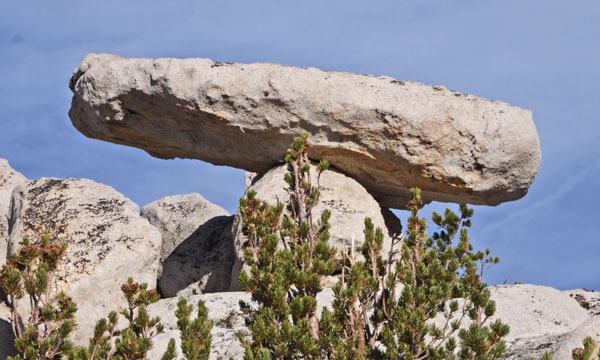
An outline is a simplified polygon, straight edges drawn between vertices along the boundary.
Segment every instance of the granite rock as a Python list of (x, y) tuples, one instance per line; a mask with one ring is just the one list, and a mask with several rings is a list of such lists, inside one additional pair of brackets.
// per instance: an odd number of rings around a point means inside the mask
[(168, 257), (164, 260), (162, 276), (158, 279), (158, 285), (162, 295), (168, 297), (190, 295), (197, 293), (219, 292), (228, 291), (231, 277), (231, 273), (235, 258), (231, 229), (233, 222), (233, 216), (217, 216), (207, 221), (176, 247)]
[(159, 265), (159, 278), (162, 273), (163, 262), (177, 247), (180, 244), (193, 234), (199, 227), (212, 218), (219, 216), (226, 216), (230, 214), (218, 205), (213, 204), (197, 193), (191, 193), (189, 194), (168, 196), (155, 201), (143, 207), (141, 213), (151, 224), (157, 227), (161, 234), (162, 238), (162, 246)]
[(420, 187), (423, 191), (423, 200), (492, 205), (523, 198), (537, 173), (541, 158), (539, 140), (531, 112), (502, 102), (488, 100), (435, 86), (374, 76), (270, 64), (238, 64), (214, 62), (208, 59), (127, 59), (116, 56), (89, 54), (75, 70), (70, 80), (70, 88), (74, 94), (69, 115), (74, 126), (88, 137), (139, 148), (158, 158), (191, 158), (263, 173), (280, 163), (291, 140), (304, 131), (309, 131), (311, 144), (308, 152), (311, 159), (327, 159), (333, 166), (355, 179), (369, 191), (383, 207), (404, 208), (409, 197), (409, 187)]
[[(126, 302), (119, 287), (131, 276), (138, 282), (147, 282), (150, 288), (155, 288), (161, 241), (160, 232), (140, 215), (138, 206), (112, 188), (86, 179), (64, 179), (42, 178), (36, 181), (30, 181), (19, 186), (13, 191), (10, 213), (11, 230), (9, 240), (9, 253), (17, 252), (22, 245), (22, 238), (27, 235), (34, 245), (39, 242), (43, 234), (48, 234), (51, 242), (66, 243), (68, 247), (55, 274), (52, 291), (65, 291), (78, 304), (78, 311), (75, 316), (78, 325), (72, 337), (77, 344), (86, 344), (93, 331), (96, 320), (107, 315), (111, 311), (126, 307)], [(22, 313), (26, 313), (28, 304), (25, 300), (19, 303)]]

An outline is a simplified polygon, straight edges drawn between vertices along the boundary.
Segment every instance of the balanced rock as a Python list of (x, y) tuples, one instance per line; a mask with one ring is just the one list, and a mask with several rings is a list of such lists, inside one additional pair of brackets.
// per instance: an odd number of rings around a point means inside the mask
[(233, 216), (217, 216), (207, 221), (176, 247), (168, 257), (164, 260), (162, 276), (158, 279), (158, 286), (163, 296), (168, 297), (187, 295), (198, 293), (220, 292), (229, 290), (232, 269), (235, 259), (235, 254), (232, 237)]
[(9, 356), (14, 356), (17, 354), (14, 345), (14, 336), (12, 331), (11, 320), (11, 316), (10, 309), (5, 303), (0, 301), (0, 359), (5, 359)]
[[(351, 178), (337, 171), (330, 169), (321, 174), (320, 181), (321, 196), (319, 202), (312, 211), (317, 220), (324, 209), (331, 210), (331, 216), (329, 221), (331, 226), (329, 244), (339, 249), (348, 249), (351, 245), (353, 240), (358, 253), (364, 239), (364, 222), (366, 217), (370, 217), (375, 226), (382, 228), (385, 237), (383, 247), (385, 254), (389, 251), (392, 239), (386, 221), (390, 224), (393, 217), (398, 223), (393, 226), (394, 230), (398, 231), (399, 221), (388, 209), (382, 209), (374, 198), (357, 182)], [(284, 180), (284, 175), (287, 171), (287, 165), (281, 165), (261, 175), (256, 176), (247, 190), (255, 190), (257, 198), (275, 205), (278, 201), (285, 204), (289, 201), (288, 185)], [(242, 249), (248, 239), (243, 233), (242, 214), (238, 211), (235, 216), (233, 228), (233, 239), (237, 257), (232, 274), (232, 290), (239, 290), (238, 279), (242, 266), (243, 256)], [(316, 175), (313, 171), (312, 178), (316, 180)]]
[(409, 197), (409, 188), (417, 186), (423, 190), (423, 200), (493, 205), (522, 198), (536, 176), (541, 158), (538, 137), (530, 112), (501, 102), (492, 101), (434, 86), (379, 77), (269, 64), (235, 64), (214, 62), (208, 59), (125, 59), (113, 55), (92, 55), (86, 57), (70, 78), (70, 87), (74, 94), (69, 114), (74, 126), (86, 136), (142, 149), (158, 158), (191, 158), (263, 173), (280, 163), (291, 140), (305, 130), (311, 133), (309, 155), (312, 159), (326, 159), (336, 168), (357, 180), (386, 208), (404, 208)]
[[(61, 261), (54, 278), (53, 292), (63, 290), (79, 305), (75, 318), (78, 324), (73, 337), (76, 343), (84, 345), (93, 333), (95, 322), (112, 311), (126, 307), (126, 301), (120, 289), (128, 277), (133, 277), (135, 281), (148, 283), (150, 288), (155, 288), (160, 250), (161, 237), (159, 231), (140, 215), (138, 206), (112, 188), (86, 179), (61, 179), (43, 178), (36, 181), (30, 181), (15, 188), (12, 195), (10, 215), (11, 229), (9, 240), (9, 249), (11, 253), (19, 251), (22, 239), (25, 235), (36, 245), (44, 234), (48, 234), (51, 242), (66, 243), (68, 247)], [(21, 302), (19, 306), (28, 306)]]
[(151, 224), (157, 227), (162, 236), (162, 244), (159, 267), (159, 277), (162, 272), (162, 265), (164, 261), (177, 247), (181, 243), (191, 235), (202, 225), (207, 221), (218, 216), (229, 216), (228, 212), (219, 206), (211, 203), (199, 194), (194, 193), (183, 195), (177, 195), (165, 197), (155, 201), (143, 207), (141, 213)]
[(6, 159), (0, 159), (0, 268), (5, 262), (7, 257), (8, 237), (8, 230), (9, 226), (8, 219), (9, 205), (12, 192), (15, 187), (27, 181), (27, 179), (20, 173), (11, 168)]

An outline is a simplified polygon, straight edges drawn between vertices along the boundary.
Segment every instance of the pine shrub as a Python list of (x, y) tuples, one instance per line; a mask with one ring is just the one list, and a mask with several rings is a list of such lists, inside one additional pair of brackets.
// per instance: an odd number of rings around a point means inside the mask
[[(32, 245), (28, 238), (24, 238), (21, 250), (12, 256), (0, 273), (0, 286), (5, 293), (11, 310), (11, 321), (13, 333), (15, 337), (14, 345), (18, 355), (7, 360), (33, 359), (37, 360), (56, 359), (89, 360), (137, 360), (146, 359), (148, 351), (153, 347), (152, 339), (165, 330), (159, 317), (149, 317), (147, 306), (159, 300), (159, 296), (154, 288), (149, 291), (146, 283), (139, 284), (130, 278), (120, 287), (128, 306), (119, 312), (129, 324), (125, 329), (118, 329), (118, 314), (115, 310), (96, 322), (93, 336), (86, 347), (74, 347), (69, 338), (76, 325), (74, 318), (77, 308), (76, 304), (62, 292), (54, 294), (52, 290), (53, 278), (60, 261), (66, 250), (66, 245), (51, 244), (47, 235), (42, 237), (41, 245)], [(212, 322), (207, 319), (208, 312), (203, 302), (198, 302), (198, 312), (195, 320), (189, 319), (194, 307), (181, 297), (175, 314), (178, 320), (177, 324), (180, 332), (182, 353), (186, 360), (207, 360), (210, 352)], [(178, 355), (172, 338), (161, 360), (173, 360)], [(30, 304), (29, 314), (22, 314), (18, 303), (23, 297), (27, 297)]]
[[(23, 238), (23, 246), (17, 254), (13, 254), (10, 260), (3, 266), (0, 280), (0, 284), (6, 295), (11, 311), (11, 323), (15, 340), (14, 345), (19, 355), (8, 360), (33, 359), (53, 359), (72, 350), (73, 346), (69, 337), (75, 325), (74, 317), (77, 307), (65, 293), (61, 292), (57, 295), (50, 292), (50, 288), (60, 259), (65, 253), (66, 245), (50, 244), (48, 235), (42, 237), (41, 245), (32, 245), (28, 238)], [(28, 314), (22, 314), (18, 302), (25, 297), (29, 302), (30, 308)]]
[(200, 300), (197, 304), (197, 315), (195, 319), (191, 320), (191, 314), (193, 310), (193, 305), (188, 305), (187, 300), (181, 296), (178, 302), (177, 311), (176, 309), (177, 325), (180, 333), (182, 353), (187, 360), (205, 360), (209, 359), (212, 338), (210, 334), (212, 328), (214, 324), (212, 320), (208, 320), (208, 311), (203, 301)]
[[(320, 195), (319, 178), (329, 165), (325, 160), (316, 165), (316, 179), (311, 178), (311, 164), (307, 154), (308, 134), (304, 133), (293, 141), (285, 158), (288, 168), (285, 179), (290, 197), (287, 206), (281, 203), (273, 205), (258, 199), (254, 191), (249, 191), (240, 201), (240, 209), (248, 242), (244, 250), (244, 260), (250, 272), (242, 271), (240, 278), (241, 289), (251, 293), (254, 304), (240, 304), (249, 317), (251, 340), (245, 341), (245, 359), (499, 359), (505, 352), (504, 338), (510, 329), (499, 320), (489, 323), (495, 311), (495, 304), (482, 278), (484, 272), (499, 259), (490, 256), (490, 251), (474, 251), (468, 236), (473, 210), (461, 204), (459, 216), (448, 209), (443, 215), (434, 213), (433, 222), (440, 230), (431, 237), (427, 234), (427, 221), (417, 215), (422, 205), (419, 189), (411, 189), (406, 235), (396, 234), (389, 249), (383, 249), (384, 234), (380, 228), (376, 229), (370, 219), (365, 219), (364, 242), (358, 250), (353, 244), (337, 256), (333, 248), (328, 245), (330, 212), (326, 210), (319, 215), (312, 213)], [(333, 311), (323, 308), (321, 318), (317, 317), (316, 296), (322, 289), (321, 280), (332, 273), (341, 268), (340, 280), (334, 287)], [(459, 328), (468, 318), (472, 322), (468, 328)]]
[(245, 359), (292, 359), (305, 358), (318, 359), (322, 357), (322, 349), (326, 347), (327, 337), (322, 339), (317, 311), (316, 295), (322, 291), (321, 278), (334, 272), (335, 249), (328, 245), (330, 212), (324, 211), (318, 220), (313, 217), (313, 209), (320, 197), (319, 182), (320, 176), (329, 166), (324, 160), (317, 166), (316, 179), (312, 179), (311, 165), (306, 152), (308, 146), (307, 133), (294, 140), (285, 158), (288, 168), (285, 179), (289, 187), (290, 200), (287, 206), (287, 213), (283, 214), (284, 204), (271, 205), (256, 198), (256, 192), (250, 191), (240, 202), (240, 209), (243, 219), (245, 233), (248, 237), (248, 244), (244, 249), (245, 264), (251, 270), (249, 275), (244, 269), (239, 277), (242, 290), (251, 292), (253, 301), (259, 306), (254, 310), (250, 304), (242, 304), (243, 309), (249, 317), (249, 327), (252, 337), (251, 343), (245, 342)]

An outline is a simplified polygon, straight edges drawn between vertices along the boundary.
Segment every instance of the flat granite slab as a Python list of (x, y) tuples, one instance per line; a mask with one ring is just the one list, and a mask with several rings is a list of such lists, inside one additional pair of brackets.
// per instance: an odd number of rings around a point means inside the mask
[(488, 100), (438, 87), (380, 77), (270, 64), (219, 63), (206, 59), (127, 59), (111, 55), (89, 54), (70, 78), (70, 87), (74, 94), (69, 115), (74, 126), (88, 137), (139, 148), (158, 158), (190, 158), (262, 173), (280, 163), (291, 140), (305, 130), (310, 133), (310, 158), (327, 160), (335, 167), (361, 183), (384, 207), (404, 208), (409, 196), (408, 189), (416, 186), (423, 189), (423, 200), (492, 205), (523, 198), (537, 173), (541, 158), (539, 142), (531, 112), (502, 102)]

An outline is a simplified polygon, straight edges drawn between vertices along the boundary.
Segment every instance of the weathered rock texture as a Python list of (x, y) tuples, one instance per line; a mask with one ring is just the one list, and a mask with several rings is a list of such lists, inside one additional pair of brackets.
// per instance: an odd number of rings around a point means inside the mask
[(582, 341), (585, 337), (590, 336), (596, 344), (596, 352), (598, 352), (598, 345), (600, 342), (600, 316), (593, 316), (582, 323), (574, 330), (564, 334), (558, 338), (558, 340), (555, 346), (556, 351), (553, 351), (553, 360), (572, 360), (572, 350), (576, 348), (582, 348), (583, 346)]
[[(329, 209), (332, 213), (330, 220), (331, 227), (330, 231), (331, 237), (328, 243), (339, 249), (348, 249), (354, 236), (355, 246), (358, 250), (364, 240), (364, 221), (366, 217), (371, 218), (376, 227), (381, 227), (385, 236), (383, 248), (387, 252), (390, 248), (391, 240), (383, 213), (383, 211), (375, 199), (357, 182), (351, 178), (335, 170), (328, 170), (321, 175), (320, 181), (321, 195), (320, 200), (313, 210), (316, 220), (320, 217), (321, 212), (325, 209)], [(281, 165), (261, 175), (255, 177), (247, 190), (255, 190), (257, 198), (268, 202), (274, 205), (279, 201), (285, 204), (290, 199), (287, 191), (288, 185), (284, 180), (284, 175), (287, 171), (287, 165)], [(243, 254), (242, 249), (247, 240), (243, 233), (243, 227), (241, 215), (238, 210), (233, 227), (233, 238), (238, 260), (232, 273), (232, 290), (239, 290), (238, 278), (242, 265)], [(313, 172), (312, 177), (316, 183), (317, 175)], [(386, 217), (390, 215), (396, 217), (386, 209)]]
[(497, 310), (497, 317), (509, 324), (511, 329), (508, 339), (513, 339), (521, 337), (548, 336), (566, 333), (574, 329), (590, 317), (586, 311), (577, 302), (566, 294), (551, 287), (524, 284), (507, 286), (503, 285), (491, 287), (492, 298), (496, 300)]
[(291, 140), (303, 131), (311, 133), (309, 155), (314, 159), (326, 158), (334, 166), (357, 180), (385, 207), (403, 208), (408, 198), (408, 188), (416, 186), (422, 188), (424, 200), (494, 205), (523, 197), (537, 172), (541, 158), (538, 137), (530, 112), (501, 102), (492, 101), (438, 87), (380, 77), (269, 64), (241, 64), (217, 63), (207, 59), (126, 59), (110, 55), (88, 55), (71, 76), (70, 87), (74, 94), (69, 114), (74, 126), (86, 136), (140, 148), (159, 158), (192, 158), (262, 173), (280, 162)]
[(7, 257), (8, 237), (8, 215), (11, 195), (14, 188), (19, 185), (27, 181), (27, 179), (20, 173), (11, 168), (5, 159), (0, 159), (0, 268), (5, 262)]
[(587, 289), (574, 289), (565, 291), (565, 293), (576, 300), (583, 308), (587, 310), (590, 315), (600, 315), (600, 292)]
[(164, 260), (162, 276), (158, 280), (159, 289), (164, 297), (191, 295), (195, 293), (221, 292), (228, 290), (235, 258), (235, 254), (232, 237), (233, 216), (217, 216), (207, 221), (176, 247), (172, 253)]
[(180, 244), (189, 237), (202, 225), (207, 221), (218, 216), (229, 216), (228, 212), (219, 206), (211, 203), (199, 194), (195, 193), (170, 196), (160, 199), (149, 204), (142, 208), (141, 215), (149, 220), (149, 222), (158, 228), (162, 237), (162, 247), (160, 256), (159, 277), (162, 272), (162, 265), (164, 261), (173, 251)]
[(155, 287), (161, 240), (159, 231), (140, 215), (138, 206), (112, 188), (86, 179), (60, 179), (43, 178), (36, 181), (30, 181), (15, 188), (12, 196), (10, 216), (11, 230), (8, 249), (15, 253), (20, 247), (23, 236), (27, 236), (36, 244), (44, 233), (49, 235), (52, 242), (66, 242), (68, 247), (59, 267), (55, 279), (55, 290), (64, 290), (78, 305), (76, 320), (79, 325), (75, 331), (74, 340), (80, 344), (86, 344), (87, 339), (92, 335), (95, 321), (109, 312), (127, 306), (119, 286), (132, 276), (137, 282), (147, 282), (151, 288)]

